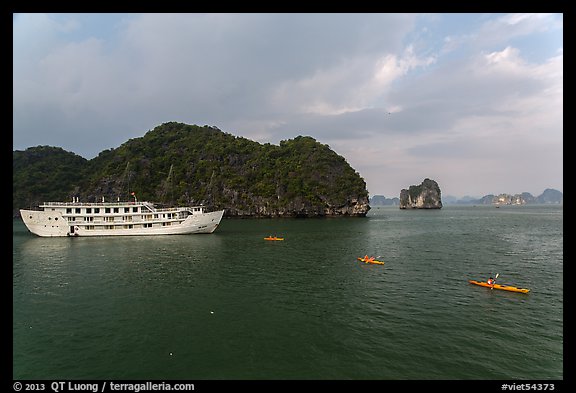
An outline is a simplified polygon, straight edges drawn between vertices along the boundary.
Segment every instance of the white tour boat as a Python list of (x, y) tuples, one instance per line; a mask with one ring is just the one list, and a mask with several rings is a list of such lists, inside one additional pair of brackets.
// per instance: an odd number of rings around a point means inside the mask
[(214, 232), (219, 225), (225, 210), (206, 212), (204, 206), (166, 208), (157, 208), (150, 202), (129, 201), (123, 202), (81, 203), (76, 197), (72, 202), (46, 202), (40, 205), (41, 210), (20, 210), (21, 217), (30, 232), (41, 237), (88, 236), (156, 235), (210, 233)]

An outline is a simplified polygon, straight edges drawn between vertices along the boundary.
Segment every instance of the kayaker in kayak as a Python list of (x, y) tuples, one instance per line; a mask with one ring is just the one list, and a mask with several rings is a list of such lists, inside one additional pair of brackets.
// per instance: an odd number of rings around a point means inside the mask
[(494, 280), (491, 276), (487, 281), (487, 284), (492, 285), (496, 284), (495, 283), (495, 278)]

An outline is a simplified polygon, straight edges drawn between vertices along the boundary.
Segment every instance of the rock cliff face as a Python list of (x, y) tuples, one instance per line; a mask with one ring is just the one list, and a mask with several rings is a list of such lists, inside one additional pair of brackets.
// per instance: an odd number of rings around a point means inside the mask
[(224, 207), (225, 211), (225, 217), (237, 218), (256, 217), (299, 217), (303, 218), (348, 216), (355, 217), (364, 217), (370, 209), (369, 203), (367, 197), (350, 198), (340, 205), (333, 205), (327, 201), (323, 205), (314, 204), (300, 198), (295, 198), (285, 206), (281, 207), (273, 205), (270, 201), (259, 198), (254, 205), (247, 207), (235, 205)]
[(441, 191), (436, 181), (427, 178), (419, 185), (413, 185), (408, 188), (410, 189), (402, 189), (400, 195), (400, 202), (399, 209), (442, 209)]

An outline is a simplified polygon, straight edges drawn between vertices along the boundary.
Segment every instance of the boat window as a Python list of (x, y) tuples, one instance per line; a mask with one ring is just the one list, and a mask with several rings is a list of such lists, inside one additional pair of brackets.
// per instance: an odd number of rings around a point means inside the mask
[(124, 212), (127, 213), (129, 212), (130, 208), (128, 207), (124, 207)]
[(115, 207), (116, 208), (113, 208), (114, 213), (119, 213), (119, 208)]
[(92, 212), (92, 208), (86, 208), (86, 214), (91, 214)]
[(111, 209), (109, 208), (105, 208), (105, 213), (110, 213), (111, 211)]
[(136, 212), (134, 213), (138, 212), (138, 207), (133, 207), (133, 212)]
[(72, 209), (70, 208), (66, 208), (66, 212), (67, 214), (71, 214), (72, 213)]
[(94, 213), (96, 214), (100, 213), (100, 208), (94, 208)]
[(81, 209), (79, 208), (75, 208), (75, 213), (80, 214), (81, 213)]

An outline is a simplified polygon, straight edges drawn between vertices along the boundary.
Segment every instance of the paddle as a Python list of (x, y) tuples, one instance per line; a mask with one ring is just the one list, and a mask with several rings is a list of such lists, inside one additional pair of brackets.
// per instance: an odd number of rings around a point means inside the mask
[(498, 272), (495, 276), (494, 281), (493, 280), (494, 284), (492, 284), (491, 289), (492, 290), (496, 280), (498, 278), (499, 274)]

